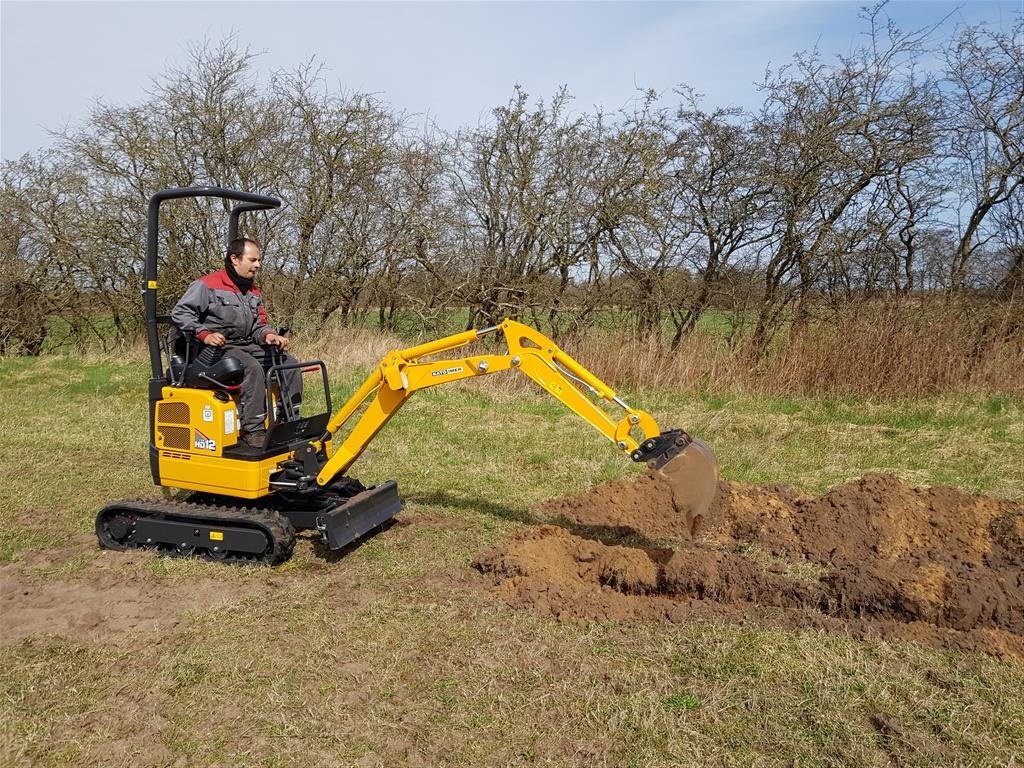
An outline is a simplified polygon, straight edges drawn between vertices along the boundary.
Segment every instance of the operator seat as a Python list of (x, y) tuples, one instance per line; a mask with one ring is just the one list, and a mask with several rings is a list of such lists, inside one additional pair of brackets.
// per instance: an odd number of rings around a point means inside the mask
[(237, 358), (226, 357), (224, 348), (204, 346), (193, 359), (189, 359), (190, 343), (184, 334), (173, 329), (171, 343), (172, 352), (166, 376), (171, 385), (192, 388), (222, 390), (232, 393), (239, 392), (244, 374), (244, 366)]

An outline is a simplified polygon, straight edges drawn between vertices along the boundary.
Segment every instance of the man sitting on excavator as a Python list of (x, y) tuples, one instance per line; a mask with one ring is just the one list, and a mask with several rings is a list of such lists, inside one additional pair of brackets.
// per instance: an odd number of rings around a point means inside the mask
[[(176, 327), (200, 344), (223, 349), (225, 356), (237, 359), (245, 367), (240, 396), (240, 438), (242, 443), (252, 448), (263, 448), (266, 440), (266, 369), (275, 364), (295, 364), (296, 360), (284, 352), (289, 344), (288, 339), (274, 331), (268, 323), (261, 294), (253, 283), (260, 268), (262, 255), (259, 243), (252, 239), (242, 237), (232, 240), (227, 249), (224, 269), (206, 275), (191, 284), (171, 312), (171, 320)], [(280, 372), (280, 383), (290, 401), (292, 412), (297, 415), (301, 396), (301, 377), (296, 368)]]

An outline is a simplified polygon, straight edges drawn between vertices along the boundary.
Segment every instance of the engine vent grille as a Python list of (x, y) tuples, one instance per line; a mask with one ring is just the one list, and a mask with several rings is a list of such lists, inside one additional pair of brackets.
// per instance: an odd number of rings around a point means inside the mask
[(158, 431), (163, 440), (163, 447), (169, 449), (188, 450), (191, 446), (191, 429), (186, 427), (164, 426), (159, 426)]
[(160, 455), (164, 458), (168, 458), (187, 461), (191, 460), (191, 455), (184, 453), (179, 453), (168, 451), (162, 451)]
[(157, 421), (161, 423), (165, 423), (187, 425), (190, 423), (190, 410), (188, 404), (183, 402), (160, 402), (157, 407)]

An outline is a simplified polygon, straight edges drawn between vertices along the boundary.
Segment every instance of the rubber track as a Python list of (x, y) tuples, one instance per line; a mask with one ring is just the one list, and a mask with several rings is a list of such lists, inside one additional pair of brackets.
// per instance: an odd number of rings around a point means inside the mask
[[(156, 517), (182, 521), (194, 521), (198, 523), (247, 526), (261, 530), (273, 544), (270, 551), (260, 555), (228, 553), (224, 558), (204, 558), (221, 562), (275, 565), (285, 561), (291, 556), (295, 541), (295, 531), (288, 519), (273, 510), (247, 507), (233, 507), (187, 502), (181, 502), (147, 499), (129, 499), (117, 501), (104, 507), (97, 516), (97, 535), (103, 545), (103, 538), (100, 534), (100, 523), (104, 515), (125, 511), (138, 517)], [(145, 549), (150, 547), (140, 542), (133, 542), (128, 546)], [(202, 553), (203, 548), (197, 548), (197, 554)]]

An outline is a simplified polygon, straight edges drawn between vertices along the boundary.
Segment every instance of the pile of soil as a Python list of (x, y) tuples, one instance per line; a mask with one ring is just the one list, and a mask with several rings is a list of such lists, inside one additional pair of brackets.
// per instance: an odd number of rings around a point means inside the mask
[(499, 548), (478, 555), (474, 567), (492, 578), (494, 591), (511, 603), (565, 619), (664, 619), (681, 622), (695, 617), (742, 618), (789, 629), (808, 627), (845, 632), (861, 637), (891, 637), (929, 644), (1024, 657), (1024, 505), (1003, 499), (967, 494), (949, 486), (912, 487), (892, 475), (870, 474), (814, 498), (783, 487), (721, 482), (719, 501), (694, 535), (674, 505), (670, 487), (660, 473), (652, 471), (633, 481), (618, 481), (600, 486), (584, 495), (551, 501), (534, 510), (539, 517), (557, 524), (529, 527)]

